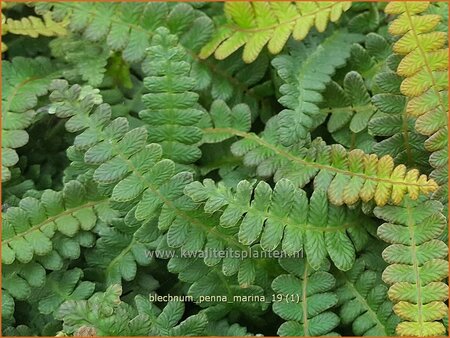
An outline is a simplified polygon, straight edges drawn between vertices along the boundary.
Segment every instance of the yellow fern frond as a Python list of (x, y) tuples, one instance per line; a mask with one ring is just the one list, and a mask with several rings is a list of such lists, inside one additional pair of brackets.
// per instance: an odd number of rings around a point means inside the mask
[[(426, 114), (436, 114), (436, 110), (443, 114), (447, 114), (447, 106), (444, 96), (448, 88), (448, 48), (446, 48), (447, 36), (446, 32), (434, 32), (433, 30), (439, 23), (441, 19), (440, 15), (426, 14), (418, 15), (428, 8), (429, 2), (390, 2), (385, 9), (387, 14), (400, 14), (389, 27), (389, 32), (393, 35), (402, 37), (394, 44), (393, 51), (404, 56), (398, 67), (397, 73), (405, 78), (402, 83), (401, 90), (404, 95), (410, 98), (407, 107), (408, 114), (419, 117), (417, 124), (421, 126), (420, 117)], [(418, 131), (430, 136), (431, 132), (419, 129)]]
[(448, 58), (447, 33), (435, 31), (443, 17), (439, 15), (426, 13), (429, 7), (429, 2), (390, 2), (385, 9), (386, 14), (398, 15), (389, 27), (389, 33), (400, 38), (393, 46), (394, 53), (404, 56), (397, 68), (397, 73), (404, 78), (401, 85), (401, 91), (408, 99), (406, 113), (417, 118), (415, 127), (418, 132), (429, 137), (425, 143), (426, 150), (433, 152), (430, 158), (430, 164), (436, 169), (430, 174), (436, 180), (440, 186), (444, 187), (439, 194), (446, 200), (445, 188), (448, 178), (447, 168), (448, 156), (447, 150), (448, 136), (447, 118), (448, 114)]
[(12, 34), (31, 36), (29, 37), (35, 38), (41, 35), (46, 36), (59, 36), (67, 34), (67, 31), (65, 27), (68, 23), (67, 21), (60, 22), (56, 22), (52, 20), (50, 12), (41, 18), (33, 16), (25, 17), (18, 20), (7, 18), (2, 28), (4, 29), (5, 33), (14, 33)]
[(212, 54), (219, 60), (224, 59), (244, 45), (243, 60), (248, 63), (253, 62), (267, 43), (270, 53), (276, 54), (280, 52), (291, 35), (297, 40), (303, 40), (314, 25), (319, 32), (325, 31), (329, 21), (336, 22), (344, 12), (350, 8), (351, 2), (344, 2), (226, 2), (224, 6), (228, 23), (219, 28), (214, 38), (200, 52), (200, 58), (206, 58)]

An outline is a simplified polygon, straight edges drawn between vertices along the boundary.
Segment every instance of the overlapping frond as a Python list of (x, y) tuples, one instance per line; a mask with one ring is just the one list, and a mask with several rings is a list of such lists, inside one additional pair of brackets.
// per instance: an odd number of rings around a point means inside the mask
[(95, 289), (95, 284), (90, 281), (83, 281), (83, 271), (78, 268), (65, 271), (56, 271), (49, 274), (46, 278), (45, 284), (37, 291), (39, 295), (39, 301), (38, 305), (39, 311), (43, 314), (48, 314), (55, 313), (64, 302), (69, 301), (75, 301), (87, 299), (92, 295)]
[(104, 292), (97, 292), (87, 300), (67, 300), (60, 308), (57, 313), (57, 318), (64, 321), (62, 333), (82, 336), (92, 335), (99, 336), (137, 336), (160, 335), (169, 336), (173, 335), (188, 336), (198, 336), (203, 333), (207, 325), (207, 317), (203, 314), (192, 315), (187, 318), (183, 319), (184, 311), (184, 304), (180, 302), (170, 302), (161, 311), (145, 297), (139, 295), (135, 299), (135, 305), (129, 305), (121, 300), (122, 288), (118, 285), (112, 285)]
[(370, 221), (364, 218), (361, 213), (329, 205), (325, 191), (316, 190), (309, 200), (304, 191), (296, 187), (288, 180), (284, 179), (277, 182), (273, 191), (267, 183), (261, 181), (255, 188), (247, 181), (242, 181), (238, 184), (235, 192), (221, 184), (216, 186), (213, 181), (207, 179), (203, 183), (195, 182), (188, 185), (185, 190), (187, 195), (197, 202), (203, 203), (205, 212), (210, 214), (220, 211), (220, 225), (225, 228), (234, 228), (239, 225), (238, 240), (245, 245), (251, 245), (258, 241), (264, 251), (273, 251), (281, 245), (284, 252), (290, 255), (305, 253), (309, 264), (315, 269), (319, 268), (328, 256), (340, 270), (349, 270), (355, 261), (355, 252), (362, 249), (368, 240), (368, 236), (365, 227), (369, 227)]
[[(125, 248), (120, 244), (124, 251), (123, 260), (114, 260), (115, 265), (108, 265), (111, 270), (106, 273), (109, 280), (116, 281), (118, 276), (128, 280), (134, 275), (137, 263), (147, 262), (149, 258), (139, 246), (135, 248), (136, 242), (145, 242), (146, 235), (160, 231), (166, 233), (168, 245), (172, 248), (180, 248), (187, 251), (220, 246), (238, 251), (249, 250), (235, 239), (234, 232), (218, 227), (215, 219), (207, 216), (183, 193), (185, 186), (192, 181), (192, 173), (179, 170), (171, 160), (163, 158), (162, 147), (154, 143), (147, 143), (148, 134), (146, 127), (138, 127), (130, 130), (126, 118), (120, 117), (111, 121), (110, 107), (106, 104), (95, 105), (95, 93), (84, 93), (79, 86), (68, 87), (65, 81), (56, 81), (51, 96), (53, 103), (50, 110), (61, 118), (70, 117), (65, 126), (70, 131), (79, 133), (75, 138), (72, 154), (77, 160), (73, 164), (79, 168), (90, 169), (93, 180), (110, 191), (110, 202), (127, 206), (129, 220), (135, 219), (143, 224), (141, 234), (126, 238), (132, 242)], [(235, 275), (239, 269), (254, 269), (236, 260), (227, 263), (232, 266), (228, 273)], [(221, 262), (221, 258), (205, 257), (205, 263), (212, 266)], [(251, 279), (244, 282), (250, 285), (255, 276), (246, 276)]]
[(427, 150), (434, 153), (430, 156), (430, 163), (434, 169), (432, 176), (442, 188), (439, 194), (443, 201), (447, 201), (448, 163), (448, 127), (447, 123), (448, 113), (448, 59), (447, 32), (435, 31), (442, 18), (439, 14), (425, 14), (429, 6), (429, 2), (393, 2), (386, 7), (385, 12), (389, 14), (398, 15), (389, 27), (389, 32), (400, 39), (393, 45), (393, 51), (398, 54), (404, 56), (398, 65), (397, 73), (404, 78), (400, 87), (402, 94), (409, 98), (406, 107), (407, 113), (417, 118), (415, 126), (419, 133), (428, 137), (424, 144)]
[(51, 240), (58, 232), (70, 238), (75, 236), (78, 232), (91, 230), (95, 226), (97, 219), (110, 212), (105, 207), (105, 199), (97, 195), (91, 190), (87, 191), (85, 187), (79, 181), (72, 181), (67, 183), (62, 191), (58, 192), (51, 190), (44, 191), (39, 199), (31, 197), (27, 197), (21, 200), (18, 207), (10, 207), (4, 215), (2, 230), (2, 264), (11, 264), (16, 260), (22, 263), (28, 263), (36, 256), (51, 257), (52, 250), (57, 248), (61, 239), (57, 241)]
[[(222, 268), (215, 266), (207, 266), (200, 258), (190, 260), (180, 257), (174, 257), (169, 260), (167, 266), (170, 272), (178, 274), (178, 278), (182, 281), (190, 285), (187, 294), (200, 306), (205, 308), (205, 312), (215, 318), (220, 318), (225, 317), (230, 314), (235, 314), (239, 313), (250, 318), (255, 319), (267, 310), (270, 304), (261, 298), (265, 297), (269, 298), (270, 286), (268, 278), (269, 267), (275, 267), (275, 264), (258, 264), (257, 260), (253, 259), (247, 259), (252, 256), (244, 256), (243, 253), (235, 251), (242, 256), (233, 257), (229, 256), (223, 260)], [(237, 274), (237, 278), (233, 277), (234, 274)], [(162, 249), (168, 246), (161, 246)], [(241, 260), (242, 264), (238, 265)]]
[(350, 51), (352, 44), (362, 39), (362, 35), (349, 33), (344, 28), (330, 33), (325, 38), (313, 36), (304, 43), (300, 44), (292, 44), (288, 55), (281, 55), (275, 58), (272, 63), (283, 82), (279, 89), (282, 95), (278, 100), (286, 109), (280, 112), (279, 130), (281, 142), (285, 145), (291, 145), (301, 139), (307, 138), (309, 132), (322, 123), (325, 117), (320, 111), (318, 105), (322, 100), (321, 91), (323, 91), (337, 68), (343, 66), (350, 55)]
[(212, 40), (200, 51), (200, 57), (205, 58), (214, 53), (215, 57), (220, 60), (224, 59), (241, 47), (245, 45), (243, 53), (243, 60), (248, 63), (253, 62), (267, 43), (268, 49), (272, 54), (279, 54), (291, 34), (295, 40), (303, 40), (315, 25), (318, 32), (324, 32), (329, 22), (337, 22), (343, 13), (351, 7), (351, 2), (254, 2), (230, 2), (223, 5), (227, 21), (223, 26), (219, 27)]
[[(327, 145), (319, 138), (309, 143), (305, 143), (290, 147), (284, 147), (278, 142), (277, 119), (272, 119), (260, 137), (252, 133), (246, 133), (230, 129), (226, 131), (244, 138), (232, 145), (232, 151), (235, 155), (244, 157), (244, 164), (257, 167), (257, 173), (261, 176), (274, 176), (275, 181), (285, 178), (289, 179), (296, 185), (302, 187), (314, 179), (315, 188), (327, 191), (328, 197), (332, 204), (339, 205), (345, 204), (352, 205), (360, 200), (367, 202), (372, 200), (378, 205), (389, 203), (399, 204), (407, 194), (413, 199), (417, 199), (420, 194), (428, 194), (437, 190), (437, 184), (425, 175), (420, 175), (417, 169), (406, 170), (404, 165), (395, 166), (392, 158), (387, 155), (380, 158), (373, 154), (366, 154), (358, 148), (348, 152), (342, 145)], [(203, 129), (207, 133), (224, 133), (221, 129)]]
[(49, 59), (42, 57), (31, 59), (20, 57), (16, 57), (11, 62), (6, 60), (2, 61), (2, 182), (8, 181), (11, 177), (10, 167), (14, 166), (18, 161), (18, 156), (15, 149), (23, 146), (28, 143), (29, 136), (25, 129), (32, 124), (36, 112), (33, 110), (37, 104), (39, 97), (45, 95), (52, 79), (58, 76), (58, 71), (53, 67)]
[(87, 82), (89, 85), (98, 86), (102, 83), (106, 69), (107, 61), (110, 56), (110, 52), (104, 44), (84, 41), (72, 35), (71, 35), (52, 40), (49, 45), (53, 56), (58, 59), (63, 61), (65, 66), (61, 74), (68, 80), (77, 82), (81, 82), (80, 79)]
[(387, 222), (378, 228), (378, 237), (391, 244), (383, 252), (383, 257), (389, 265), (383, 273), (383, 280), (391, 286), (388, 293), (390, 298), (395, 304), (393, 308), (395, 312), (403, 321), (396, 328), (397, 334), (404, 336), (431, 336), (444, 335), (446, 330), (441, 321), (447, 313), (448, 309), (445, 303), (448, 297), (448, 287), (443, 281), (448, 275), (448, 262), (445, 260), (448, 254), (447, 245), (438, 238), (448, 224), (442, 212), (442, 204), (435, 200), (428, 200), (412, 201), (407, 198), (401, 206), (388, 206), (375, 208), (374, 214)]
[(138, 3), (117, 3), (79, 2), (67, 3), (62, 2), (58, 3), (40, 3), (35, 5), (36, 11), (45, 15), (50, 12), (53, 20), (58, 21), (65, 19), (69, 20), (68, 29), (73, 32), (80, 32), (89, 41), (105, 41), (113, 51), (121, 51), (125, 60), (129, 62), (136, 62), (141, 61), (145, 58), (146, 50), (150, 45), (150, 39), (158, 27), (163, 26), (168, 27), (173, 33), (182, 37), (185, 46), (199, 49), (209, 38), (212, 29), (211, 20), (201, 12), (194, 9), (191, 5), (183, 3), (175, 4), (160, 2)]
[(142, 64), (145, 75), (144, 86), (150, 92), (143, 95), (142, 99), (147, 109), (140, 112), (139, 117), (146, 123), (148, 131), (148, 141), (160, 143), (165, 157), (179, 163), (187, 164), (195, 162), (201, 157), (201, 152), (196, 144), (202, 139), (202, 131), (196, 126), (204, 113), (196, 107), (199, 95), (192, 91), (195, 85), (195, 79), (189, 75), (191, 67), (184, 49), (179, 46), (176, 36), (170, 34), (167, 29), (159, 28), (155, 32), (151, 45), (148, 49), (147, 61)]
[[(2, 36), (9, 33), (27, 36), (34, 38), (41, 36), (62, 36), (67, 34), (67, 31), (65, 27), (68, 23), (66, 19), (59, 22), (55, 22), (52, 18), (50, 12), (41, 17), (35, 16), (29, 16), (16, 19), (8, 17), (2, 11)], [(1, 47), (2, 53), (8, 50), (7, 46), (2, 40), (2, 45)], [(3, 5), (1, 9), (6, 9)]]
[[(113, 3), (105, 4), (93, 2), (63, 3), (40, 3), (35, 5), (38, 13), (51, 13), (54, 20), (59, 21), (66, 17), (70, 22), (67, 28), (72, 32), (82, 34), (82, 38), (95, 43), (104, 42), (112, 52), (119, 51), (125, 61), (132, 64), (142, 61), (146, 55), (146, 50), (150, 45), (151, 39), (158, 27), (165, 27), (178, 36), (180, 42), (192, 64), (192, 75), (195, 79), (195, 90), (209, 90), (213, 99), (222, 99), (237, 105), (243, 101), (251, 106), (254, 115), (270, 109), (270, 105), (264, 99), (273, 93), (272, 83), (268, 81), (264, 84), (258, 83), (268, 72), (269, 65), (267, 57), (261, 56), (251, 67), (247, 67), (238, 56), (221, 63), (210, 60), (202, 60), (198, 58), (197, 54), (201, 47), (211, 38), (213, 31), (213, 24), (211, 19), (202, 12), (193, 8), (193, 4), (184, 3), (174, 4), (165, 2), (135, 3)], [(97, 76), (101, 74), (97, 67)]]
[(86, 254), (86, 260), (90, 267), (97, 269), (102, 272), (101, 277), (105, 285), (121, 284), (122, 279), (125, 281), (130, 281), (136, 278), (138, 266), (147, 266), (152, 262), (152, 258), (148, 254), (151, 248), (150, 244), (158, 238), (159, 232), (154, 220), (139, 222), (135, 219), (134, 215), (131, 211), (125, 218), (118, 218), (111, 221), (109, 225), (104, 225), (98, 228), (98, 238), (93, 249)]

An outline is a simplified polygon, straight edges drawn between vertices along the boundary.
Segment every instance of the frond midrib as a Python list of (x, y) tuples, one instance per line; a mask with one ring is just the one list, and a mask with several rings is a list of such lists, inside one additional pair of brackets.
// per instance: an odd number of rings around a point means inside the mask
[(375, 176), (371, 176), (361, 173), (355, 173), (348, 170), (341, 169), (328, 165), (320, 164), (315, 162), (307, 161), (283, 150), (259, 137), (257, 134), (244, 132), (233, 128), (204, 128), (203, 131), (210, 134), (219, 133), (227, 133), (247, 139), (251, 140), (266, 148), (270, 149), (278, 155), (296, 163), (321, 170), (324, 170), (349, 176), (355, 177), (359, 177), (365, 180), (378, 182), (396, 185), (420, 187), (434, 187), (434, 185), (426, 184), (421, 184), (394, 180)]

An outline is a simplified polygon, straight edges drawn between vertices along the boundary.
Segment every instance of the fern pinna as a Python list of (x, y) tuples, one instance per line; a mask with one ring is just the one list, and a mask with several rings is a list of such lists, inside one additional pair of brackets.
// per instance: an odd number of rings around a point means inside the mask
[(448, 334), (447, 167), (447, 3), (416, 2), (366, 3), (351, 2), (142, 2), (112, 3), (86, 2), (14, 3), (3, 5), (2, 144), (2, 334), (6, 336), (276, 336), (432, 336)]

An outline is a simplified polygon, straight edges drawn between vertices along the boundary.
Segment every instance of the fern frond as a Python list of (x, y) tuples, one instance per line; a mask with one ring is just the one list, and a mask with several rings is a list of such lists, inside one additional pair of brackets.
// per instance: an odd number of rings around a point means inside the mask
[(52, 20), (50, 12), (41, 17), (32, 16), (24, 17), (19, 20), (8, 18), (6, 20), (2, 27), (7, 33), (9, 32), (13, 34), (31, 36), (29, 37), (36, 38), (41, 35), (44, 36), (62, 36), (67, 34), (67, 31), (65, 27), (69, 23), (65, 20), (60, 22), (56, 22)]
[(120, 300), (122, 290), (119, 285), (112, 285), (104, 292), (98, 292), (87, 300), (70, 300), (64, 303), (57, 312), (56, 317), (64, 321), (62, 333), (66, 335), (71, 334), (84, 336), (88, 333), (98, 336), (136, 336), (161, 335), (165, 336), (176, 335), (185, 335), (198, 336), (203, 333), (207, 325), (207, 317), (203, 314), (192, 315), (183, 320), (184, 304), (180, 302), (169, 302), (165, 308), (161, 311), (147, 299), (141, 296), (136, 296), (134, 307)]
[[(389, 57), (392, 53), (391, 47), (388, 41), (381, 35), (374, 33), (370, 33), (365, 36), (364, 44), (359, 43), (352, 45), (350, 57), (344, 70), (347, 74), (350, 71), (356, 71), (363, 77), (366, 87), (374, 94), (378, 91), (378, 87), (373, 82), (373, 77), (381, 71), (388, 65), (390, 65), (391, 61)], [(378, 5), (381, 3), (372, 3), (371, 5)]]
[(191, 75), (197, 79), (196, 91), (208, 90), (212, 98), (226, 101), (229, 105), (235, 105), (243, 103), (247, 104), (251, 108), (253, 121), (258, 116), (273, 115), (271, 101), (274, 90), (272, 82), (267, 79), (267, 75), (270, 71), (270, 60), (266, 54), (262, 54), (251, 64), (246, 64), (239, 55), (234, 54), (225, 60), (219, 61), (210, 58), (202, 60), (196, 58), (192, 66)]
[[(274, 175), (275, 181), (285, 178), (290, 179), (295, 185), (302, 187), (314, 179), (314, 188), (326, 190), (331, 203), (339, 206), (343, 204), (352, 205), (361, 200), (365, 202), (374, 200), (377, 205), (384, 205), (388, 203), (399, 204), (406, 195), (416, 200), (420, 194), (428, 194), (437, 190), (437, 184), (425, 175), (419, 175), (418, 170), (414, 169), (407, 171), (404, 165), (394, 166), (393, 159), (389, 156), (384, 156), (380, 158), (373, 154), (368, 155), (358, 149), (348, 151), (340, 145), (327, 145), (319, 138), (309, 143), (305, 143), (290, 147), (285, 147), (279, 144), (279, 137), (276, 117), (267, 123), (266, 129), (259, 138), (256, 134), (229, 129), (225, 131), (244, 138), (232, 145), (232, 152), (237, 156), (243, 156), (245, 165), (257, 167), (257, 174), (265, 177)], [(225, 130), (215, 129), (204, 129), (205, 133), (223, 133)]]
[(281, 243), (283, 249), (289, 256), (304, 251), (310, 264), (314, 269), (318, 269), (329, 255), (338, 268), (342, 270), (349, 270), (355, 261), (355, 251), (363, 248), (368, 239), (368, 235), (364, 227), (370, 224), (369, 220), (361, 221), (362, 214), (341, 208), (328, 205), (328, 201), (325, 192), (319, 190), (315, 191), (309, 201), (304, 191), (295, 187), (290, 181), (283, 179), (278, 181), (273, 191), (267, 183), (261, 182), (254, 188), (249, 182), (243, 181), (238, 184), (235, 193), (221, 184), (216, 187), (212, 180), (207, 179), (202, 183), (194, 182), (186, 186), (185, 192), (196, 202), (204, 203), (204, 212), (212, 214), (226, 207), (221, 213), (220, 220), (220, 225), (225, 228), (233, 228), (239, 223), (238, 239), (243, 245), (252, 245), (258, 240), (263, 250), (274, 251)]
[(339, 323), (339, 317), (334, 313), (328, 310), (337, 304), (338, 300), (336, 293), (332, 291), (336, 282), (334, 276), (328, 272), (329, 268), (329, 264), (323, 265), (319, 271), (313, 270), (305, 260), (291, 259), (280, 259), (280, 265), (290, 274), (280, 274), (272, 283), (272, 287), (276, 295), (281, 295), (280, 299), (275, 298), (273, 305), (273, 310), (278, 316), (287, 321), (280, 326), (277, 332), (280, 336), (309, 336), (336, 335), (336, 332), (331, 332)]
[(105, 42), (112, 52), (119, 51), (126, 62), (132, 64), (142, 61), (146, 55), (146, 50), (150, 45), (150, 41), (158, 27), (167, 27), (171, 33), (177, 35), (181, 44), (192, 64), (192, 77), (196, 79), (195, 90), (202, 90), (209, 89), (213, 99), (223, 99), (234, 105), (243, 102), (249, 104), (255, 116), (261, 111), (269, 110), (269, 105), (264, 99), (273, 92), (270, 80), (261, 86), (259, 82), (269, 70), (268, 58), (264, 56), (260, 57), (255, 63), (249, 67), (238, 57), (231, 58), (225, 62), (219, 63), (212, 60), (202, 60), (197, 56), (197, 52), (210, 38), (213, 32), (213, 26), (212, 21), (207, 15), (193, 8), (193, 4), (184, 3), (176, 4), (163, 2), (137, 3), (122, 3), (108, 4), (79, 2), (77, 3), (40, 3), (35, 5), (38, 13), (51, 13), (54, 20), (59, 21), (67, 17), (70, 22), (68, 28), (71, 32), (83, 34), (83, 41), (88, 40), (94, 43)]
[(392, 305), (387, 296), (387, 287), (382, 284), (379, 272), (373, 270), (369, 264), (362, 258), (358, 258), (349, 272), (340, 273), (337, 278), (337, 287), (336, 291), (339, 300), (338, 304), (340, 307), (339, 312), (339, 316), (343, 325), (352, 325), (353, 334), (359, 336), (392, 336), (395, 332), (395, 328), (398, 322), (398, 318), (393, 314)]
[[(130, 130), (126, 118), (120, 117), (112, 121), (110, 107), (106, 104), (96, 105), (92, 96), (82, 92), (80, 87), (75, 85), (69, 88), (66, 81), (54, 81), (54, 91), (50, 97), (53, 101), (51, 109), (58, 117), (70, 117), (66, 124), (67, 130), (80, 133), (75, 137), (73, 149), (79, 150), (77, 167), (91, 170), (92, 177), (101, 186), (107, 188), (111, 195), (110, 202), (127, 205), (130, 215), (140, 222), (148, 223), (149, 227), (155, 227), (166, 233), (170, 248), (181, 248), (187, 251), (198, 250), (219, 245), (237, 251), (249, 251), (247, 247), (241, 245), (229, 230), (218, 227), (215, 219), (204, 215), (188, 197), (183, 195), (184, 187), (192, 181), (192, 173), (184, 171), (180, 172), (171, 160), (162, 158), (162, 147), (155, 143), (147, 144), (147, 131), (145, 127), (138, 127)], [(133, 272), (134, 260), (124, 262), (122, 274), (131, 278)], [(205, 261), (209, 265), (220, 264), (221, 258), (209, 260), (205, 256)], [(117, 260), (117, 264), (111, 272), (122, 266), (121, 262)], [(139, 256), (127, 254), (139, 263)], [(144, 227), (144, 233), (150, 230)], [(243, 263), (243, 268), (250, 269)], [(117, 272), (110, 275), (117, 276)], [(233, 275), (238, 271), (233, 270)]]
[(140, 112), (139, 117), (148, 125), (148, 141), (161, 144), (165, 157), (179, 163), (187, 164), (195, 162), (201, 157), (201, 151), (195, 144), (202, 139), (202, 131), (196, 125), (201, 118), (203, 114), (196, 106), (199, 95), (192, 91), (195, 84), (195, 79), (189, 75), (191, 66), (183, 49), (178, 44), (176, 36), (170, 34), (166, 28), (157, 28), (148, 51), (147, 61), (144, 60), (143, 69), (145, 74), (144, 85), (149, 92), (143, 95), (142, 99), (147, 109)]
[(127, 62), (133, 63), (141, 61), (145, 58), (146, 50), (150, 45), (150, 39), (158, 27), (163, 26), (169, 28), (172, 33), (180, 36), (186, 48), (199, 49), (209, 38), (212, 28), (211, 20), (201, 12), (196, 10), (188, 3), (173, 4), (161, 2), (147, 3), (118, 3), (108, 4), (92, 2), (78, 3), (40, 3), (35, 5), (37, 13), (42, 14), (51, 13), (53, 20), (60, 21), (67, 17), (69, 21), (68, 29), (73, 32), (81, 32), (85, 38), (91, 41), (105, 41), (112, 51), (121, 51), (124, 58)]
[(11, 177), (10, 167), (14, 166), (18, 161), (18, 156), (15, 149), (23, 146), (28, 143), (29, 136), (25, 129), (31, 125), (36, 114), (33, 108), (37, 105), (38, 97), (45, 95), (47, 93), (51, 80), (59, 75), (58, 71), (51, 63), (49, 59), (42, 57), (38, 57), (34, 59), (30, 59), (22, 57), (16, 57), (11, 62), (6, 60), (2, 61), (2, 182), (8, 181)]
[(224, 59), (241, 47), (245, 45), (243, 53), (243, 60), (248, 63), (253, 62), (267, 43), (268, 49), (272, 54), (279, 54), (291, 34), (295, 40), (303, 40), (314, 25), (319, 33), (326, 29), (329, 21), (334, 22), (338, 21), (343, 12), (350, 8), (352, 2), (299, 2), (295, 3), (289, 2), (280, 3), (276, 2), (242, 2), (240, 3), (225, 3), (224, 8), (227, 23), (218, 29), (214, 37), (200, 52), (200, 57), (205, 58), (214, 53), (215, 57), (220, 60)]
[(415, 202), (406, 198), (402, 206), (377, 207), (374, 211), (375, 215), (387, 222), (378, 228), (378, 237), (392, 244), (383, 251), (383, 257), (389, 265), (383, 273), (383, 280), (387, 283), (392, 285), (389, 290), (389, 297), (395, 303), (394, 311), (404, 321), (397, 325), (396, 333), (405, 336), (435, 336), (445, 334), (445, 327), (440, 321), (447, 314), (448, 309), (445, 303), (448, 297), (448, 287), (442, 280), (448, 276), (448, 263), (445, 259), (448, 254), (447, 244), (438, 239), (447, 224), (445, 217), (441, 212), (443, 207), (440, 202), (433, 200), (422, 200)]
[(286, 108), (279, 113), (280, 119), (279, 133), (281, 142), (285, 145), (291, 145), (301, 139), (305, 139), (311, 130), (315, 128), (323, 122), (324, 118), (318, 106), (322, 99), (320, 92), (324, 90), (327, 83), (331, 81), (331, 77), (337, 68), (343, 66), (350, 55), (350, 51), (352, 44), (361, 40), (362, 36), (358, 34), (348, 33), (344, 28), (333, 32), (323, 39), (313, 36), (304, 43), (300, 44), (292, 44), (288, 55), (282, 55), (275, 58), (272, 62), (280, 77), (284, 82), (279, 89), (282, 95), (278, 101)]
[[(55, 22), (52, 18), (50, 12), (40, 17), (34, 16), (22, 17), (19, 19), (8, 18), (3, 11), (5, 9), (12, 8), (14, 4), (9, 7), (2, 6), (1, 18), (2, 20), (2, 36), (10, 33), (18, 35), (28, 36), (34, 38), (41, 36), (62, 36), (67, 34), (65, 26), (69, 23), (63, 19), (61, 22)], [(1, 47), (2, 53), (8, 50), (7, 46), (2, 40)]]
[(4, 215), (2, 231), (2, 264), (11, 264), (16, 260), (22, 263), (29, 263), (35, 255), (44, 256), (49, 255), (58, 244), (51, 240), (58, 232), (69, 237), (74, 237), (78, 232), (90, 230), (95, 226), (98, 219), (111, 212), (105, 206), (105, 199), (97, 195), (91, 190), (87, 191), (81, 183), (76, 181), (71, 181), (65, 185), (63, 191), (59, 192), (48, 190), (44, 191), (40, 199), (28, 197), (21, 200), (18, 207), (10, 207)]
[(428, 137), (424, 144), (427, 150), (433, 152), (430, 158), (430, 163), (435, 169), (431, 175), (443, 188), (441, 194), (444, 201), (448, 200), (447, 194), (448, 170), (447, 166), (448, 160), (448, 127), (447, 123), (448, 111), (448, 62), (447, 33), (434, 30), (442, 19), (440, 15), (423, 13), (429, 8), (429, 2), (403, 3), (394, 2), (387, 5), (385, 11), (389, 14), (399, 15), (389, 27), (389, 31), (392, 35), (401, 37), (393, 46), (394, 53), (404, 56), (397, 68), (397, 73), (404, 78), (400, 88), (402, 93), (409, 98), (406, 107), (407, 113), (417, 118), (415, 126), (419, 133)]

